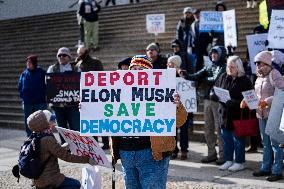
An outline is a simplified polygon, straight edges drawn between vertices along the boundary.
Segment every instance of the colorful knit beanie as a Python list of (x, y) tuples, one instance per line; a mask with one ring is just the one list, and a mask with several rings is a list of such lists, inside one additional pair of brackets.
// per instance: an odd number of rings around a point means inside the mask
[(147, 69), (151, 69), (153, 68), (152, 61), (150, 58), (144, 55), (137, 55), (133, 57), (130, 64), (129, 69), (129, 70), (134, 66), (140, 66)]

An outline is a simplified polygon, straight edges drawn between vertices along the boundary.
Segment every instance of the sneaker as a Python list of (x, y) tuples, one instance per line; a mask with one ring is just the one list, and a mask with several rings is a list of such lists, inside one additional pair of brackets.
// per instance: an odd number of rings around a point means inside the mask
[(204, 163), (208, 163), (215, 162), (217, 160), (217, 156), (213, 156), (209, 157), (211, 156), (206, 156), (205, 158), (201, 159), (201, 162)]
[(250, 8), (251, 6), (251, 2), (249, 1), (247, 1), (247, 5), (246, 8)]
[(269, 176), (266, 178), (267, 181), (272, 182), (277, 181), (283, 179), (283, 178), (282, 174), (273, 174)]
[(226, 170), (233, 165), (233, 162), (231, 161), (226, 161), (224, 164), (219, 167), (219, 170)]
[(254, 0), (253, 1), (251, 7), (252, 8), (256, 7), (257, 6), (257, 2)]
[(234, 172), (242, 170), (245, 168), (243, 164), (239, 163), (235, 163), (230, 167), (228, 169), (229, 171), (233, 171)]
[(271, 172), (269, 171), (264, 171), (261, 170), (253, 172), (253, 174), (252, 175), (256, 177), (267, 176), (271, 175)]

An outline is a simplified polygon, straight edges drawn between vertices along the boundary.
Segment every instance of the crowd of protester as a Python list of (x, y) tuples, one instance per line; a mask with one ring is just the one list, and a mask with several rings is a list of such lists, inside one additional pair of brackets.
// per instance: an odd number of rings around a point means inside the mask
[[(199, 32), (199, 16), (200, 10), (192, 7), (186, 7), (183, 11), (183, 17), (178, 21), (175, 38), (169, 45), (173, 52), (163, 56), (158, 43), (150, 43), (145, 49), (145, 55), (137, 55), (132, 58), (127, 56), (117, 64), (117, 70), (165, 69), (170, 68), (176, 68), (176, 77), (181, 77), (195, 82), (198, 90), (204, 99), (204, 134), (208, 150), (207, 156), (200, 159), (201, 163), (209, 163), (214, 162), (218, 165), (220, 170), (239, 171), (245, 169), (245, 151), (246, 137), (236, 137), (232, 121), (240, 119), (241, 114), (251, 114), (241, 93), (254, 88), (260, 101), (256, 112), (251, 112), (258, 118), (262, 147), (263, 145), (263, 160), (258, 171), (253, 172), (254, 177), (267, 176), (267, 181), (276, 181), (282, 179), (283, 150), (278, 143), (265, 133), (266, 125), (270, 110), (275, 88), (284, 89), (284, 81), (280, 71), (281, 65), (284, 61), (283, 56), (280, 51), (263, 51), (257, 54), (254, 59), (256, 66), (256, 74), (253, 74), (248, 60), (242, 61), (239, 56), (233, 54), (229, 47), (224, 47), (224, 33), (206, 32)], [(170, 159), (177, 159), (181, 150), (180, 160), (188, 160), (188, 144), (189, 140), (188, 129), (193, 126), (193, 113), (187, 113), (178, 94), (175, 95), (177, 130), (179, 141), (179, 149), (176, 137), (158, 137), (154, 136), (132, 137), (111, 137), (110, 146), (108, 137), (102, 137), (103, 149), (111, 149), (114, 165), (121, 158), (126, 188), (166, 188), (168, 167)], [(49, 67), (46, 72), (38, 66), (37, 55), (31, 55), (26, 58), (26, 68), (20, 77), (18, 85), (19, 94), (23, 101), (27, 137), (33, 131), (48, 130), (53, 125), (43, 121), (40, 117), (47, 116), (49, 121), (49, 113), (43, 112), (48, 106), (46, 99), (46, 85), (45, 81), (46, 73), (104, 71), (103, 63), (98, 59), (91, 56), (90, 51), (99, 49), (98, 30), (98, 13), (102, 7), (95, 1), (81, 1), (78, 13), (79, 23), (81, 27), (81, 37), (76, 59), (73, 63), (70, 50), (65, 47), (58, 48), (57, 56), (57, 62)], [(57, 170), (50, 177), (47, 170), (34, 184), (38, 187), (45, 187), (51, 184), (57, 187), (74, 182), (74, 186), (78, 188), (79, 184), (68, 179), (59, 173), (57, 157), (67, 161), (74, 162), (89, 163), (93, 165), (97, 163), (86, 157), (79, 157), (68, 154), (67, 150), (58, 145), (52, 137), (42, 141), (46, 153), (42, 151), (42, 160), (45, 161), (50, 153), (54, 162), (49, 163)], [(49, 104), (49, 108), (55, 113), (58, 126), (72, 130), (79, 131), (80, 120), (79, 105), (59, 104)], [(231, 97), (227, 102), (221, 102), (213, 90), (213, 86), (228, 90)], [(251, 139), (249, 152), (255, 152), (260, 145), (255, 137)], [(228, 8), (222, 1), (216, 3), (215, 11), (224, 11)], [(253, 30), (254, 34), (267, 32), (263, 26), (259, 25)], [(202, 56), (209, 56), (212, 66), (205, 66)], [(247, 8), (252, 8), (256, 6), (256, 1), (247, 1)], [(46, 182), (52, 176), (56, 178), (53, 183)], [(61, 138), (61, 144), (65, 140)], [(106, 6), (111, 2), (108, 0)], [(218, 146), (218, 153), (215, 147)]]

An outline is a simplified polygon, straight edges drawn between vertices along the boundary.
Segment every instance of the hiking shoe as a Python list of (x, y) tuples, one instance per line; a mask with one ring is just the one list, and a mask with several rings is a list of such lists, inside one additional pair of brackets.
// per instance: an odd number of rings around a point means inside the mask
[(243, 164), (239, 163), (235, 163), (230, 167), (228, 169), (229, 171), (233, 171), (234, 172), (242, 170), (245, 168)]
[(269, 176), (266, 178), (267, 181), (272, 182), (277, 181), (283, 179), (283, 178), (282, 174), (273, 174)]
[(256, 177), (267, 176), (271, 175), (271, 172), (270, 171), (266, 172), (266, 171), (259, 170), (259, 171), (252, 172), (254, 173), (252, 175)]
[(226, 170), (233, 165), (233, 162), (231, 161), (226, 161), (224, 164), (219, 167), (219, 170)]
[(218, 159), (217, 158), (216, 156), (210, 156), (212, 157), (206, 156), (205, 158), (201, 159), (201, 162), (204, 163), (209, 163), (214, 162)]

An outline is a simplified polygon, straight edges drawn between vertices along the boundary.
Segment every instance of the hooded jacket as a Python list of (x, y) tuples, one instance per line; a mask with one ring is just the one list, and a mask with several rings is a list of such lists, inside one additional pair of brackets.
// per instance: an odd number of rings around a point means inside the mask
[[(226, 70), (226, 50), (224, 47), (220, 46), (216, 46), (212, 48), (209, 53), (209, 57), (212, 62), (212, 66), (208, 67), (205, 67), (199, 71), (193, 74), (186, 74), (184, 78), (188, 80), (198, 81), (202, 81), (206, 83), (206, 87), (204, 97), (206, 99), (210, 99), (210, 93), (212, 89), (213, 86), (221, 74), (225, 72)], [(211, 58), (211, 55), (213, 51), (217, 52), (218, 56), (219, 57), (217, 61), (213, 62)]]
[[(38, 179), (34, 180), (34, 183), (37, 188), (46, 188), (44, 187), (56, 188), (60, 186), (63, 182), (65, 177), (60, 171), (58, 162), (58, 158), (68, 162), (79, 163), (89, 163), (89, 157), (85, 156), (79, 156), (70, 154), (69, 152), (58, 143), (54, 136), (46, 136), (41, 138), (40, 145), (40, 158), (42, 162), (46, 162), (44, 169), (42, 173)], [(38, 133), (46, 131), (49, 127), (48, 121), (45, 115), (42, 110), (39, 110), (30, 115), (27, 120), (28, 125), (30, 129), (34, 132), (38, 132)]]

